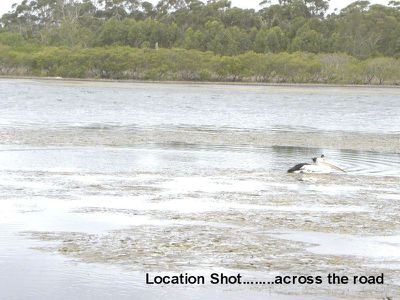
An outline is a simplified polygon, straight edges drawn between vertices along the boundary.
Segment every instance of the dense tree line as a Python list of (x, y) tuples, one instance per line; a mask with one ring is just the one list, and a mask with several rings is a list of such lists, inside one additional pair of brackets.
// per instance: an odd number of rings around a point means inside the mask
[(180, 48), (214, 52), (223, 55), (236, 55), (250, 51), (261, 53), (295, 52), (326, 53), (342, 52), (362, 59), (380, 56), (400, 57), (400, 1), (390, 1), (388, 5), (371, 5), (367, 0), (356, 1), (337, 13), (327, 14), (328, 0), (279, 0), (279, 4), (271, 4), (269, 0), (263, 1), (265, 7), (259, 11), (232, 7), (229, 0), (209, 0), (205, 3), (198, 0), (162, 0), (156, 5), (140, 0), (23, 0), (21, 4), (17, 5), (0, 19), (1, 31), (18, 34), (28, 41), (42, 45), (77, 47), (97, 47), (115, 45), (123, 45), (144, 48)]
[(126, 79), (141, 80), (231, 81), (291, 83), (323, 83), (346, 84), (400, 84), (400, 60), (389, 57), (379, 57), (360, 60), (346, 54), (317, 54), (300, 52), (288, 53), (263, 53), (248, 52), (234, 56), (223, 56), (212, 53), (197, 50), (175, 49), (144, 49), (125, 46), (116, 46), (89, 48), (45, 47), (33, 45), (23, 47), (0, 45), (0, 75), (58, 76), (70, 78)]
[(140, 0), (24, 0), (0, 18), (0, 74), (131, 79), (176, 80), (211, 80), (281, 82), (362, 83), (386, 83), (399, 84), (400, 32), (400, 1), (390, 1), (388, 5), (372, 5), (367, 1), (356, 1), (337, 13), (327, 14), (328, 0), (281, 0), (275, 5), (267, 0), (263, 1), (264, 8), (258, 11), (233, 7), (228, 0), (209, 0), (205, 3), (198, 0), (162, 0), (156, 5)]

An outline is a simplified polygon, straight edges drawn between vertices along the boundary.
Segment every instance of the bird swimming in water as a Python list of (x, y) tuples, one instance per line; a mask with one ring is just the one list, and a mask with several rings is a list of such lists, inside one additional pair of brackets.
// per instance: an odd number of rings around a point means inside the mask
[(312, 163), (302, 163), (298, 164), (291, 168), (286, 172), (290, 173), (330, 173), (336, 171), (346, 172), (344, 170), (327, 161), (324, 155), (322, 153), (321, 157), (316, 157), (312, 158)]

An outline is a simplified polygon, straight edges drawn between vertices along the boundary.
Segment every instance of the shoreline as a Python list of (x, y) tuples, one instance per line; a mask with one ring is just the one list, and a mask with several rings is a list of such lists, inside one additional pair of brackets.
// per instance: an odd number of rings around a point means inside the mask
[(276, 87), (298, 87), (311, 88), (315, 87), (338, 88), (367, 88), (390, 89), (400, 89), (400, 85), (384, 85), (362, 84), (336, 84), (314, 83), (281, 83), (253, 82), (243, 81), (239, 82), (219, 81), (183, 81), (179, 80), (175, 81), (166, 80), (164, 81), (144, 80), (122, 79), (107, 79), (85, 78), (73, 78), (51, 77), (29, 76), (0, 75), (0, 80), (4, 79), (21, 80), (36, 80), (49, 81), (72, 82), (91, 82), (102, 83), (100, 82), (109, 83), (137, 83), (146, 84), (187, 85), (208, 85), (231, 86), (235, 86)]

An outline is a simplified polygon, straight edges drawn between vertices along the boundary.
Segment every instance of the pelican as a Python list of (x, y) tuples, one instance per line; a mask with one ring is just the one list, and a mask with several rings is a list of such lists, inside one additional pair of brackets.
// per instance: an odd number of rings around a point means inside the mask
[(344, 170), (327, 161), (324, 155), (322, 153), (321, 157), (316, 157), (312, 158), (312, 163), (301, 163), (296, 165), (288, 170), (288, 173), (330, 173), (336, 171), (346, 172)]

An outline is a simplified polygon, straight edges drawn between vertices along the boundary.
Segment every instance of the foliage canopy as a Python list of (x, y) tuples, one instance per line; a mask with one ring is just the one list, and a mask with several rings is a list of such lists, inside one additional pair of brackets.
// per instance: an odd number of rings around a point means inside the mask
[(263, 0), (265, 7), (258, 11), (233, 7), (229, 0), (209, 0), (205, 3), (198, 0), (160, 0), (157, 5), (141, 0), (25, 0), (0, 18), (0, 74), (22, 74), (51, 76), (173, 80), (235, 80), (286, 82), (379, 83), (399, 83), (400, 35), (400, 1), (392, 1), (387, 5), (373, 5), (364, 0), (354, 2), (337, 13), (327, 14), (328, 0), (280, 0), (276, 5)]

